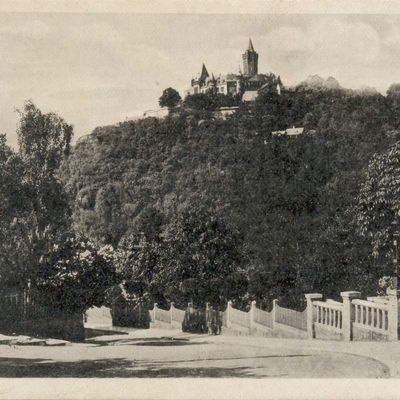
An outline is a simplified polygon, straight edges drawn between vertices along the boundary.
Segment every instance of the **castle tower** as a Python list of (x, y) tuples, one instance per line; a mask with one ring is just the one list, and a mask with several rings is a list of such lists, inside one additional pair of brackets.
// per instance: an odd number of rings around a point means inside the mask
[(209, 74), (204, 63), (203, 63), (201, 72), (199, 80), (199, 81), (202, 85), (208, 77), (209, 79)]
[(248, 48), (244, 54), (242, 55), (243, 63), (243, 72), (245, 76), (252, 76), (258, 73), (258, 53), (254, 51), (253, 45), (251, 39), (249, 39), (249, 44)]

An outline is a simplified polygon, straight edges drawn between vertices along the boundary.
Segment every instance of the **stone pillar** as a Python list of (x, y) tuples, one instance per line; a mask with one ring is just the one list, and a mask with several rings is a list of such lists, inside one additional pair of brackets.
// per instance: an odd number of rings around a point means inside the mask
[(174, 302), (171, 302), (170, 305), (170, 324), (172, 324), (173, 318), (173, 314)]
[(249, 325), (250, 333), (254, 331), (255, 314), (256, 302), (257, 301), (252, 301), (251, 303), (251, 307), (249, 313)]
[(354, 313), (352, 303), (352, 299), (360, 298), (361, 293), (357, 291), (348, 291), (344, 292), (339, 293), (341, 294), (343, 304), (342, 311), (342, 326), (343, 340), (347, 341), (351, 341), (353, 337), (353, 333), (352, 331), (354, 319)]
[(305, 296), (307, 303), (307, 330), (308, 338), (311, 339), (315, 337), (314, 326), (314, 321), (313, 314), (314, 316), (313, 304), (313, 300), (319, 300), (323, 298), (323, 295), (318, 293), (308, 293), (310, 294), (305, 294)]
[(153, 310), (152, 309), (153, 313), (153, 321), (151, 322), (155, 323), (156, 321), (156, 309), (158, 305), (157, 303), (154, 303)]
[(226, 321), (227, 328), (230, 328), (231, 327), (230, 318), (230, 312), (232, 305), (232, 301), (228, 301), (227, 305), (226, 314), (227, 312)]
[(278, 305), (278, 299), (274, 299), (273, 301), (272, 316), (272, 329), (275, 329), (276, 317), (276, 309)]
[(209, 311), (210, 309), (210, 304), (211, 303), (207, 302), (205, 304), (205, 317), (206, 327), (209, 335), (210, 334), (212, 333), (212, 319)]
[(400, 290), (387, 288), (387, 294), (389, 298), (388, 307), (388, 325), (389, 341), (395, 341), (399, 340), (398, 333), (399, 315), (398, 317), (399, 306), (398, 304), (400, 296)]

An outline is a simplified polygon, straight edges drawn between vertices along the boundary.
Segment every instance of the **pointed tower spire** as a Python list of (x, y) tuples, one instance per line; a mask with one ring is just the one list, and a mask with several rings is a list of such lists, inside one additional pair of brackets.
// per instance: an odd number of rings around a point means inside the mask
[(283, 86), (281, 81), (280, 76), (278, 76), (277, 81), (277, 94), (280, 95), (281, 95), (282, 87)]
[(249, 43), (248, 50), (252, 52), (254, 52), (254, 48), (250, 37), (249, 39)]
[(209, 76), (209, 74), (204, 63), (203, 63), (201, 72), (199, 80), (204, 82), (206, 78), (210, 77)]
[(248, 48), (242, 56), (243, 62), (243, 70), (245, 76), (252, 76), (257, 74), (258, 72), (258, 54), (254, 49), (251, 39), (249, 39), (249, 44)]

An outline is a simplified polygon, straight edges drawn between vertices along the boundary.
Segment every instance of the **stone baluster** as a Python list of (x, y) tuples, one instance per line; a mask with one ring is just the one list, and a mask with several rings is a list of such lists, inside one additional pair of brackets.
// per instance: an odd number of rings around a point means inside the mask
[(251, 303), (251, 307), (249, 313), (249, 325), (250, 333), (254, 331), (255, 317), (256, 301), (253, 300)]
[(174, 302), (171, 302), (170, 307), (170, 324), (172, 324), (173, 318), (173, 312), (174, 306)]
[(230, 328), (231, 326), (230, 317), (232, 305), (232, 301), (228, 301), (227, 305), (226, 314), (227, 312), (226, 321), (227, 328)]
[(156, 311), (158, 304), (156, 303), (154, 303), (153, 310), (153, 322), (156, 322)]
[(278, 299), (274, 299), (273, 301), (272, 316), (272, 329), (275, 329), (276, 317), (276, 312), (278, 304)]

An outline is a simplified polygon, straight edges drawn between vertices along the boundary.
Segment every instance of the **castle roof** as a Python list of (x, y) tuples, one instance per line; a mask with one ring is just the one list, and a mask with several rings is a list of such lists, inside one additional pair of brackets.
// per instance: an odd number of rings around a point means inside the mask
[(209, 75), (209, 74), (204, 63), (203, 63), (201, 72), (199, 80), (203, 81), (210, 76)]
[(249, 42), (248, 51), (252, 52), (256, 52), (255, 51), (250, 37)]

